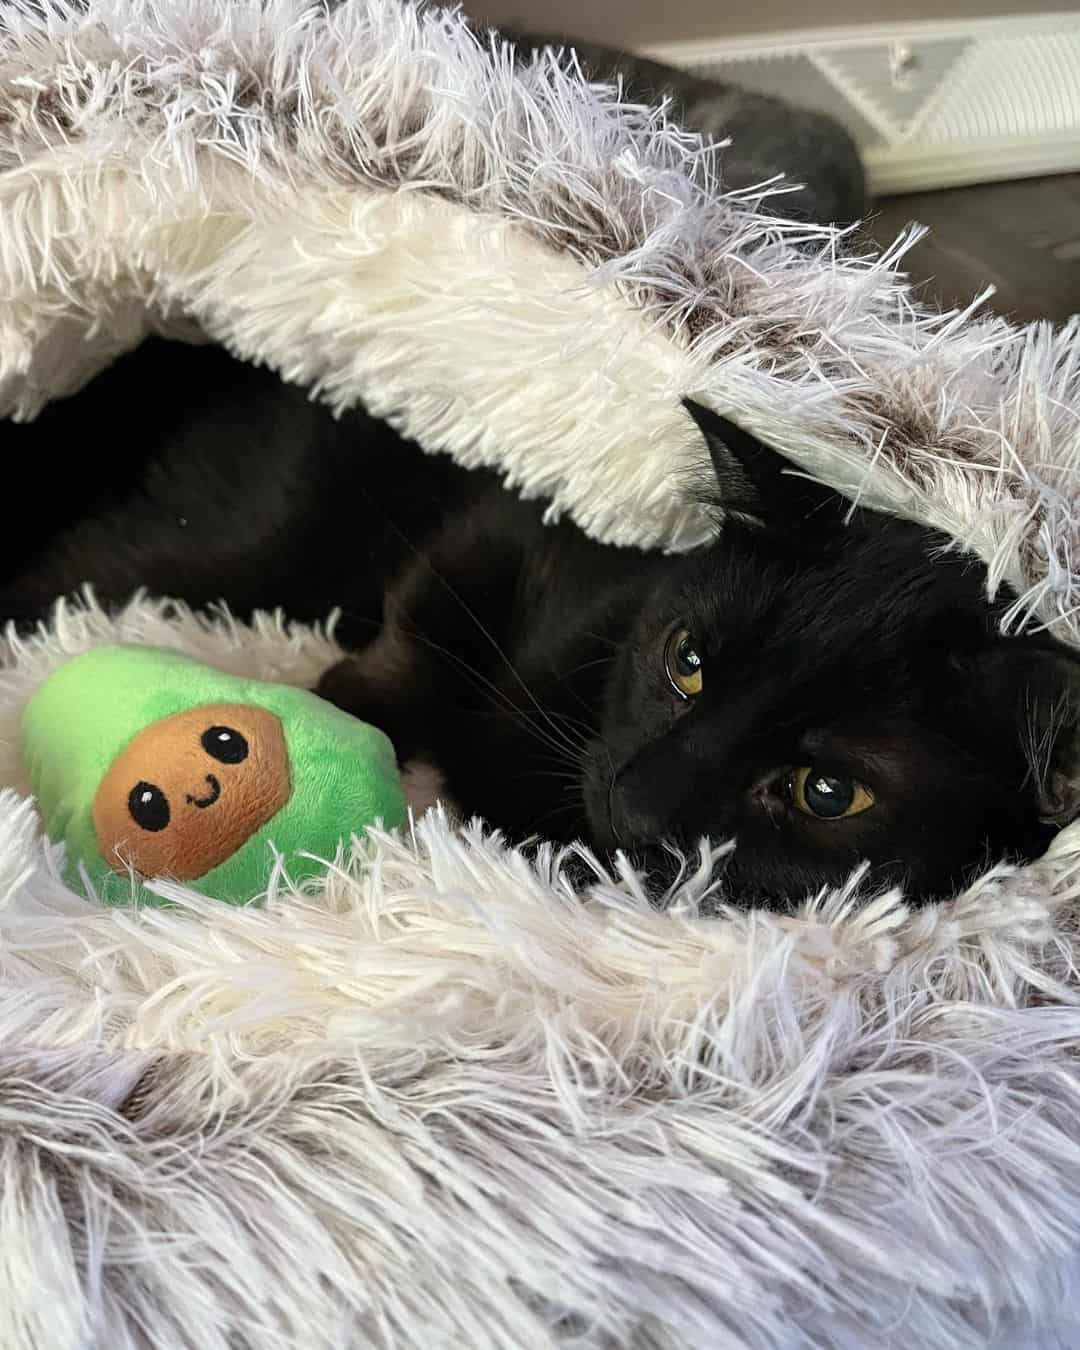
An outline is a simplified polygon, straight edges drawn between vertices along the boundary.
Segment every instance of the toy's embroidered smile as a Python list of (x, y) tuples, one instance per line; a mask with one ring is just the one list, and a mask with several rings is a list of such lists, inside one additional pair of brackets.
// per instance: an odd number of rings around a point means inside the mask
[(208, 773), (205, 778), (211, 789), (210, 794), (201, 799), (189, 794), (186, 797), (187, 802), (199, 809), (205, 809), (215, 804), (221, 796), (221, 787), (220, 782), (215, 775)]

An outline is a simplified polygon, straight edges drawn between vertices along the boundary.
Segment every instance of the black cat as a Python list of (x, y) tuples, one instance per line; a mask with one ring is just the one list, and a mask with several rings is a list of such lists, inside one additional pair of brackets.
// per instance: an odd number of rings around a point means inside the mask
[(276, 606), (305, 619), (343, 607), (342, 636), (355, 653), (325, 675), (319, 692), (392, 734), (401, 760), (433, 763), (454, 802), (517, 838), (583, 839), (601, 852), (620, 848), (656, 867), (667, 842), (691, 848), (702, 835), (735, 840), (725, 879), (731, 896), (784, 904), (844, 878), (865, 859), (874, 883), (902, 881), (914, 899), (944, 894), (994, 859), (1035, 857), (1076, 809), (1075, 657), (1046, 636), (1001, 637), (997, 623), (1011, 596), (987, 602), (985, 568), (927, 528), (861, 509), (804, 476), (733, 424), (688, 404), (710, 447), (728, 511), (711, 545), (684, 556), (602, 547), (570, 524), (543, 525), (544, 503), (520, 501), (487, 472), (466, 472), (401, 440), (385, 425), (356, 412), (337, 422), (295, 390), (212, 352), (182, 352), (153, 344), (29, 427), (2, 427), (9, 449), (45, 464), (51, 447), (138, 390), (146, 402), (129, 417), (120, 481), (99, 468), (65, 523), (0, 595), (4, 617), (33, 620), (54, 596), (89, 581), (106, 602), (121, 602), (139, 585), (201, 605), (222, 596), (237, 611)]

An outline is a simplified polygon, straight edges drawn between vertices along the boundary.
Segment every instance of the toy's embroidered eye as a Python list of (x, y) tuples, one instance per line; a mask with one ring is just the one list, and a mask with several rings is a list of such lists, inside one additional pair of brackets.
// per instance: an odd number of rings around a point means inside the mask
[(212, 726), (201, 735), (201, 743), (207, 754), (221, 763), (230, 765), (239, 763), (247, 758), (249, 751), (248, 742), (242, 734), (231, 728), (223, 726)]
[(159, 787), (146, 781), (140, 781), (131, 790), (128, 796), (128, 809), (132, 818), (139, 827), (148, 832), (158, 832), (165, 829), (170, 824), (171, 813), (167, 797)]
[(795, 770), (788, 781), (792, 804), (803, 813), (820, 819), (835, 820), (860, 814), (874, 805), (874, 796), (866, 786), (851, 778), (828, 775), (809, 765)]
[(687, 628), (678, 628), (669, 638), (665, 647), (665, 667), (670, 682), (678, 694), (685, 699), (691, 699), (700, 694), (703, 686), (702, 659), (697, 649), (692, 635)]

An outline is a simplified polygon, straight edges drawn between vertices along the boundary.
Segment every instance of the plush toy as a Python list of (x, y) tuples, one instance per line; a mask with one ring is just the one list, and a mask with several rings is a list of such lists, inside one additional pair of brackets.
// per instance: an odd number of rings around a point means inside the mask
[(393, 747), (381, 731), (349, 716), (304, 689), (231, 677), (171, 651), (107, 645), (73, 658), (46, 680), (29, 704), (23, 720), (23, 746), (31, 780), (49, 838), (65, 844), (66, 880), (84, 892), (86, 880), (105, 903), (161, 902), (138, 883), (144, 878), (167, 877), (184, 881), (206, 895), (239, 904), (265, 890), (277, 850), (286, 857), (289, 876), (296, 880), (321, 870), (320, 858), (332, 858), (339, 842), (379, 818), (388, 826), (400, 824), (407, 814)]

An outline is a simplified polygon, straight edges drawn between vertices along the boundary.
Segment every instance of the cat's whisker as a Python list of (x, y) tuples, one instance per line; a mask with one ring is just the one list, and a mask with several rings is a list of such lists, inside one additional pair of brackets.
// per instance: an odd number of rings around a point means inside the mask
[(444, 646), (431, 639), (415, 628), (409, 628), (409, 636), (441, 655), (455, 666), (470, 682), (476, 691), (491, 699), (493, 706), (492, 715), (510, 716), (518, 720), (539, 742), (555, 752), (562, 762), (577, 766), (584, 739), (580, 745), (557, 739), (543, 728), (537, 725), (528, 711), (519, 707), (507, 694), (463, 658)]
[(574, 802), (566, 802), (555, 807), (536, 818), (535, 825), (539, 827), (563, 815), (579, 813), (579, 805)]
[(566, 680), (589, 669), (599, 666), (613, 663), (615, 659), (615, 652), (610, 655), (591, 659), (580, 664), (563, 673), (559, 678), (561, 682)]
[(608, 636), (591, 630), (583, 630), (583, 635), (591, 640), (609, 646), (612, 650), (616, 654), (622, 645), (619, 641)]
[[(392, 526), (406, 545), (426, 566), (431, 574), (457, 602), (498, 656), (542, 718), (547, 721), (557, 737), (563, 735), (551, 717), (538, 701), (498, 641), (456, 589), (435, 567), (429, 558), (418, 550), (397, 527)], [(574, 749), (572, 743), (568, 743), (568, 749)]]
[[(394, 530), (410, 550), (425, 563), (433, 576), (451, 593), (495, 650), (532, 704), (548, 724), (550, 731), (546, 732), (536, 724), (531, 714), (517, 705), (504, 691), (456, 653), (436, 642), (411, 625), (407, 627), (408, 634), (446, 658), (471, 679), (474, 688), (486, 690), (497, 708), (518, 718), (540, 742), (559, 749), (575, 766), (594, 730), (587, 721), (544, 709), (494, 637), (451, 585), (399, 530)], [(587, 704), (579, 698), (586, 711), (590, 710)], [(369, 620), (374, 627), (378, 621)]]
[(530, 773), (530, 779), (541, 778), (545, 778), (563, 782), (576, 787), (579, 785), (579, 776), (568, 771), (546, 770), (532, 770)]

